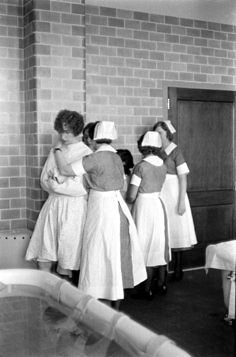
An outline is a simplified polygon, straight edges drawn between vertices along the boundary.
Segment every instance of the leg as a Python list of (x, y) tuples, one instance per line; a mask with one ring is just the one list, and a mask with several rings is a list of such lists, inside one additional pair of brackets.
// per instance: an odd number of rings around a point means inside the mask
[(162, 286), (162, 285), (167, 283), (167, 265), (162, 265), (164, 266), (159, 266), (158, 269), (158, 285), (161, 286)]
[(52, 271), (53, 262), (49, 261), (39, 261), (37, 262), (39, 270), (45, 271), (51, 273)]
[(152, 267), (146, 267), (147, 273), (147, 280), (145, 282), (145, 292), (149, 292), (151, 290), (151, 286), (154, 272), (154, 268)]
[(72, 272), (74, 271), (67, 269), (61, 268), (59, 263), (58, 265), (57, 263), (56, 273), (59, 277), (69, 282), (70, 283), (72, 283)]
[(174, 270), (174, 277), (173, 275), (174, 280), (179, 281), (183, 279), (182, 261), (183, 255), (183, 251), (173, 251)]
[[(221, 271), (222, 281), (223, 295), (224, 299), (224, 303), (226, 308), (226, 312), (224, 318), (225, 323), (230, 326), (233, 326), (234, 317), (231, 311), (231, 315), (230, 312), (231, 309), (232, 311), (232, 307), (230, 307), (230, 300), (231, 284), (235, 284), (235, 282), (231, 282), (231, 281), (228, 277), (228, 276), (230, 273), (230, 271), (223, 270)], [(235, 297), (234, 299), (233, 306), (235, 306)]]
[(230, 291), (231, 282), (227, 277), (229, 273), (229, 271), (223, 270), (221, 271), (222, 279), (222, 285), (223, 291), (224, 303), (227, 310), (228, 310), (229, 305), (229, 301)]
[(116, 310), (119, 311), (120, 307), (121, 300), (115, 300), (117, 301), (112, 301), (111, 303), (111, 307)]
[(138, 286), (141, 288), (135, 293), (131, 295), (133, 298), (138, 299), (152, 300), (153, 296), (153, 293), (151, 289), (153, 275), (154, 273), (154, 267), (146, 267), (147, 275), (147, 280), (146, 280)]
[(72, 273), (72, 277), (71, 281), (72, 279), (72, 284), (77, 287), (78, 287), (79, 277), (79, 272), (81, 271), (77, 270), (73, 270)]
[(154, 268), (152, 267), (146, 267), (147, 275), (147, 280), (145, 281), (144, 288), (143, 297), (148, 300), (152, 300), (153, 296), (153, 293), (151, 289), (153, 276), (154, 274)]
[(100, 301), (106, 305), (110, 306), (111, 308), (112, 304), (112, 301), (104, 299), (99, 299), (99, 301)]
[(165, 295), (167, 292), (167, 265), (162, 265), (164, 266), (159, 266), (158, 271), (158, 291), (159, 291), (161, 295)]

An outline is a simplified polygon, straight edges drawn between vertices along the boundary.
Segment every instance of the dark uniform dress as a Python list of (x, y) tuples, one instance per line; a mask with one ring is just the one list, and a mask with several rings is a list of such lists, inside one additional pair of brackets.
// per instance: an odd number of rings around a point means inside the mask
[(144, 256), (145, 264), (147, 267), (151, 267), (165, 265), (170, 261), (170, 251), (168, 241), (168, 227), (164, 205), (160, 198), (160, 192), (166, 176), (167, 169), (163, 162), (158, 156), (150, 155), (144, 159), (135, 166), (131, 180), (131, 184), (138, 186), (138, 194), (132, 209), (132, 214), (137, 227), (139, 237), (142, 251)]
[(165, 165), (167, 166), (167, 175), (161, 192), (161, 196), (165, 204), (167, 211), (169, 223), (170, 235), (170, 245), (172, 249), (188, 249), (197, 243), (192, 214), (187, 193), (185, 196), (185, 201), (186, 211), (182, 216), (178, 214), (179, 183), (178, 175), (184, 174), (188, 174), (189, 170), (187, 165), (180, 150), (175, 143), (171, 143), (165, 150), (167, 157), (165, 161)]

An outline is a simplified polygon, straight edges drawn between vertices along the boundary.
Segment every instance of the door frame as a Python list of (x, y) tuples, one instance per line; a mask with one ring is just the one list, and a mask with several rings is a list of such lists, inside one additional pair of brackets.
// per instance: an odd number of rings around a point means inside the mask
[[(167, 120), (168, 118), (168, 88), (171, 87), (187, 88), (192, 89), (202, 89), (228, 91), (235, 91), (236, 93), (236, 86), (219, 84), (215, 84), (197, 83), (189, 83), (178, 81), (163, 81), (162, 85), (163, 93), (163, 120)], [(236, 114), (236, 112), (235, 107), (234, 109), (234, 118)], [(234, 122), (235, 126), (235, 130), (236, 129), (236, 125)]]

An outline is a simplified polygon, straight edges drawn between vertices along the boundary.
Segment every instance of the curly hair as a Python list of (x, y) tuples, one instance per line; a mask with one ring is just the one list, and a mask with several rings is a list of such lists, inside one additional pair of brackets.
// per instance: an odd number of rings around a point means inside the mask
[(160, 127), (166, 132), (167, 139), (170, 141), (173, 141), (173, 137), (174, 137), (172, 133), (170, 131), (168, 127), (165, 122), (161, 121), (158, 121), (153, 127), (153, 131), (156, 131), (157, 128)]
[(56, 117), (54, 124), (54, 128), (57, 132), (61, 134), (67, 130), (70, 132), (72, 132), (74, 136), (77, 136), (82, 133), (84, 126), (84, 120), (83, 116), (79, 113), (75, 111), (72, 111), (65, 109), (59, 112)]

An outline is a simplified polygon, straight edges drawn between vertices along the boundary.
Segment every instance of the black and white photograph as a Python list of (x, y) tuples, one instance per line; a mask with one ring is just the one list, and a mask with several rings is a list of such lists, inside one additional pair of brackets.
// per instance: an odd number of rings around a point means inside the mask
[(235, 310), (236, 230), (236, 0), (0, 0), (0, 287), (0, 357), (234, 357), (236, 353)]

